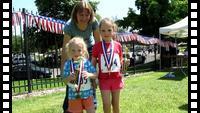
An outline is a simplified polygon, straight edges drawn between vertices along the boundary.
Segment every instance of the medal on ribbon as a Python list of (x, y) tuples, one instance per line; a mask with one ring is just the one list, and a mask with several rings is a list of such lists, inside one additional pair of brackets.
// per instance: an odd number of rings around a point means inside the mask
[[(105, 41), (102, 41), (102, 46), (104, 59), (106, 63), (107, 68), (109, 73), (110, 74), (112, 63), (113, 58), (114, 54), (114, 41), (112, 40), (111, 39), (110, 48), (108, 46), (108, 49), (106, 47)], [(110, 54), (107, 54), (107, 50), (109, 49), (110, 49)]]
[(82, 79), (82, 73), (84, 65), (83, 67), (83, 62), (81, 59), (79, 69), (75, 69), (74, 66), (72, 59), (71, 61), (71, 65), (70, 68), (71, 66), (71, 71), (72, 75), (76, 77), (75, 81), (72, 81), (72, 82), (75, 86), (75, 87), (77, 94), (76, 98), (80, 98), (81, 97), (80, 94), (80, 90)]

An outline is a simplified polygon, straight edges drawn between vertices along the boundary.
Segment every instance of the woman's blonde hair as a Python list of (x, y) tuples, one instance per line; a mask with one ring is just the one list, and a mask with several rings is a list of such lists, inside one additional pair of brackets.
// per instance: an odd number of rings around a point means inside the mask
[(84, 10), (84, 9), (88, 10), (89, 14), (90, 14), (90, 18), (89, 23), (92, 23), (95, 15), (94, 12), (93, 8), (91, 6), (87, 1), (83, 0), (82, 0), (78, 2), (74, 7), (72, 11), (71, 16), (72, 20), (76, 22), (77, 24), (77, 13)]
[(75, 37), (73, 38), (66, 44), (65, 48), (67, 53), (68, 59), (72, 59), (73, 55), (72, 57), (72, 45), (77, 44), (79, 45), (82, 44), (82, 47), (84, 48), (82, 48), (84, 52), (84, 54), (82, 56), (86, 58), (89, 58), (89, 55), (87, 50), (87, 46), (85, 42), (82, 37)]
[(108, 18), (104, 18), (100, 21), (99, 25), (99, 29), (100, 29), (103, 23), (109, 23), (107, 22), (111, 23), (111, 24), (113, 28), (114, 32), (118, 32), (117, 31), (118, 28), (116, 24), (112, 19)]

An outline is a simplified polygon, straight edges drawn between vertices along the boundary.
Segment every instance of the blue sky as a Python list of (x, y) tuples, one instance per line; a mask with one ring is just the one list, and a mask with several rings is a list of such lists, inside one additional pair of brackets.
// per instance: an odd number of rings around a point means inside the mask
[(34, 1), (36, 0), (12, 0), (12, 7), (13, 7), (15, 11), (19, 11), (19, 7), (20, 9), (25, 8), (29, 11), (33, 11), (34, 15), (37, 11), (37, 6), (36, 8)]
[[(137, 8), (135, 6), (135, 0), (97, 0), (101, 2), (99, 3), (97, 13), (101, 15), (102, 18), (107, 17), (114, 18), (118, 17), (116, 18), (121, 19), (126, 16), (127, 16), (128, 9), (129, 7), (135, 9), (133, 10), (137, 10)], [(20, 7), (21, 8), (25, 8), (29, 11), (33, 11), (33, 13), (34, 15), (37, 11), (37, 6), (36, 8), (34, 1), (36, 0), (12, 0), (12, 5), (15, 11), (18, 11)], [(135, 12), (137, 13), (140, 11)]]
[[(129, 7), (135, 9), (133, 10), (137, 10), (137, 9), (135, 5), (135, 0), (99, 0), (100, 2), (98, 6), (98, 8), (97, 13), (101, 15), (103, 17), (108, 17), (113, 18), (117, 17), (118, 19), (122, 19), (122, 18), (127, 16), (128, 9)], [(139, 13), (139, 11), (136, 11), (136, 13)]]

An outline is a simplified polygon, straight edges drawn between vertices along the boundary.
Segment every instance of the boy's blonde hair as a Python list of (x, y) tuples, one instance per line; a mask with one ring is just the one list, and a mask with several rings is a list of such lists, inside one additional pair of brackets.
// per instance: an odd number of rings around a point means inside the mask
[(94, 11), (90, 4), (86, 1), (84, 0), (82, 0), (78, 2), (74, 7), (72, 11), (71, 16), (72, 20), (76, 22), (77, 24), (77, 13), (81, 11), (83, 11), (83, 9), (89, 10), (88, 11), (90, 14), (90, 18), (89, 23), (92, 23), (94, 20), (94, 15), (95, 17)]
[(118, 29), (116, 24), (112, 19), (108, 18), (104, 18), (100, 21), (99, 25), (99, 29), (100, 29), (103, 23), (109, 23), (107, 22), (112, 23), (110, 24), (114, 26), (112, 26), (115, 33), (116, 31), (117, 33), (117, 29)]
[(68, 59), (72, 59), (73, 55), (72, 57), (72, 45), (75, 44), (79, 44), (77, 45), (82, 44), (82, 47), (84, 48), (82, 48), (84, 52), (84, 54), (82, 56), (86, 58), (89, 58), (89, 55), (87, 50), (87, 46), (85, 42), (82, 37), (76, 37), (72, 38), (66, 45), (65, 48), (67, 53)]

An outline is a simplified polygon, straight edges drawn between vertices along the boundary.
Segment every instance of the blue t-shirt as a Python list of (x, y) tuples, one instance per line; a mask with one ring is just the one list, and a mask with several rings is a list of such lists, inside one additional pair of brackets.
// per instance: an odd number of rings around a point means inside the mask
[[(89, 97), (89, 96), (93, 96), (93, 92), (91, 84), (90, 78), (88, 78), (86, 79), (82, 77), (82, 80), (79, 95), (80, 93), (81, 98), (85, 99)], [(83, 62), (84, 68), (83, 70), (88, 72), (91, 73), (96, 73), (96, 69), (95, 68), (88, 59), (84, 59)], [(70, 83), (67, 84), (69, 88), (68, 89), (68, 99), (76, 99), (77, 94), (78, 94), (74, 86), (75, 86), (74, 84)], [(63, 71), (64, 75), (63, 73), (64, 78), (65, 78), (69, 76), (70, 76), (71, 68), (71, 60), (67, 60), (65, 63), (64, 68), (64, 73)], [(81, 63), (73, 62), (73, 66), (75, 70), (76, 69), (79, 68), (80, 64)]]
[(70, 19), (65, 25), (64, 28), (64, 33), (72, 37), (79, 36), (84, 38), (84, 40), (86, 43), (88, 47), (88, 48), (92, 46), (93, 44), (94, 46), (95, 41), (93, 35), (93, 31), (95, 31), (98, 27), (98, 23), (96, 19), (94, 19), (94, 21), (92, 23), (88, 24), (87, 28), (83, 31), (82, 31), (79, 29), (74, 21)]

